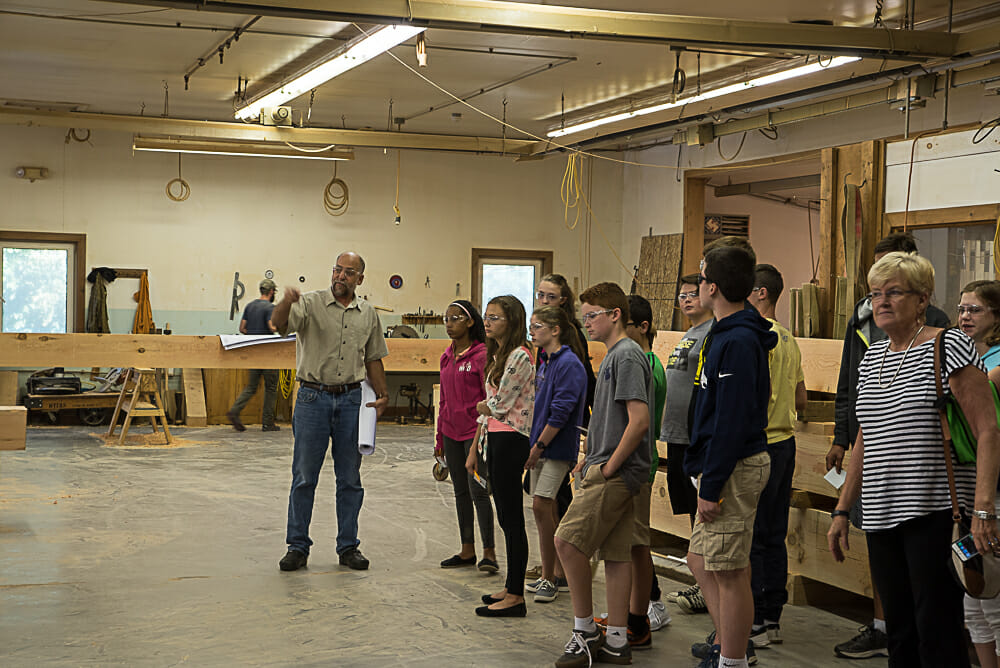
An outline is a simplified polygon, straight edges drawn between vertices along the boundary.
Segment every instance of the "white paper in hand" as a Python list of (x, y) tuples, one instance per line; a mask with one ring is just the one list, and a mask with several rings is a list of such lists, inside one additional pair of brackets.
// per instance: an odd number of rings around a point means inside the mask
[(842, 469), (838, 474), (836, 467), (830, 469), (824, 477), (832, 486), (839, 490), (846, 480), (846, 470)]
[(362, 455), (372, 455), (375, 451), (375, 439), (377, 419), (377, 412), (375, 408), (366, 405), (376, 401), (376, 393), (366, 378), (361, 385), (361, 403), (359, 414), (358, 449)]

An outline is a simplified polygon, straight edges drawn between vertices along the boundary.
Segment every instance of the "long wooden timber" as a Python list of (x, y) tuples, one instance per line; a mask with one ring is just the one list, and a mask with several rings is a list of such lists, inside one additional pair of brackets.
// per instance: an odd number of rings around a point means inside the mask
[[(6, 334), (0, 334), (0, 367), (27, 368), (68, 367), (232, 368), (295, 369), (295, 342), (270, 343), (224, 351), (218, 336), (139, 335), (129, 334)], [(440, 356), (448, 344), (446, 339), (393, 339), (386, 340), (390, 355), (384, 361), (387, 372), (397, 373), (438, 373)], [(604, 345), (591, 343), (594, 368), (600, 364), (605, 352)]]

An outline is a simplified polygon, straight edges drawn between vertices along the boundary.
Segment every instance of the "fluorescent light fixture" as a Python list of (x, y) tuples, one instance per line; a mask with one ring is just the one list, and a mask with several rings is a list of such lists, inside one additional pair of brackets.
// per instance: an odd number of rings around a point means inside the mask
[(135, 136), (133, 140), (133, 150), (140, 151), (259, 157), (267, 157), (321, 160), (354, 160), (353, 150), (341, 149), (311, 145), (297, 145), (298, 149), (282, 143), (243, 142), (234, 140), (222, 141), (199, 139), (190, 139)]
[(332, 79), (374, 58), (412, 37), (425, 31), (423, 27), (391, 25), (381, 27), (349, 42), (333, 54), (331, 58), (314, 66), (236, 111), (235, 118), (242, 120), (252, 120), (257, 118), (264, 107), (274, 107), (305, 94)]
[(786, 70), (704, 92), (700, 94), (679, 99), (673, 102), (665, 103), (599, 118), (548, 132), (547, 137), (559, 137), (620, 121), (687, 105), (747, 90), (764, 86), (830, 69), (861, 60), (859, 57), (840, 56), (833, 58), (825, 67), (817, 62)]

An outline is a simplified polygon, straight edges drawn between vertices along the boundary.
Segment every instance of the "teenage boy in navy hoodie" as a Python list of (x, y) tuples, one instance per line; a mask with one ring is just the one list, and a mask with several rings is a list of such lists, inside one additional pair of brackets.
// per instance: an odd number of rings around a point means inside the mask
[(704, 307), (712, 311), (716, 321), (702, 348), (690, 443), (685, 457), (686, 474), (698, 477), (697, 517), (689, 548), (688, 565), (697, 578), (717, 631), (716, 641), (701, 666), (744, 667), (754, 611), (750, 577), (749, 560), (757, 502), (769, 478), (770, 460), (766, 448), (767, 407), (770, 394), (768, 352), (778, 342), (769, 322), (745, 302), (754, 287), (754, 259), (743, 248), (723, 247), (707, 252), (699, 281), (699, 297)]

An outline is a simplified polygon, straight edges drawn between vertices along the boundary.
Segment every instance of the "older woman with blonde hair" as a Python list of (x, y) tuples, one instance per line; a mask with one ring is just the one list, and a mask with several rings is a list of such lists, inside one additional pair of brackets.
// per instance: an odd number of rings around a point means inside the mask
[[(883, 600), (889, 646), (889, 666), (969, 666), (963, 623), (963, 592), (949, 572), (952, 519), (949, 486), (936, 398), (934, 342), (941, 329), (925, 326), (925, 313), (934, 288), (934, 270), (929, 261), (915, 254), (892, 252), (877, 261), (868, 274), (875, 323), (889, 338), (871, 345), (859, 368), (857, 412), (860, 426), (848, 472), (827, 537), (834, 559), (842, 562), (848, 545), (848, 511), (860, 493), (873, 582)], [(994, 503), (1000, 462), (1000, 435), (985, 371), (971, 339), (956, 330), (944, 331), (941, 382), (958, 400), (979, 442), (977, 467), (959, 466), (951, 453), (958, 498), (962, 511), (971, 517), (971, 526), (977, 549), (983, 552), (1000, 550)]]

